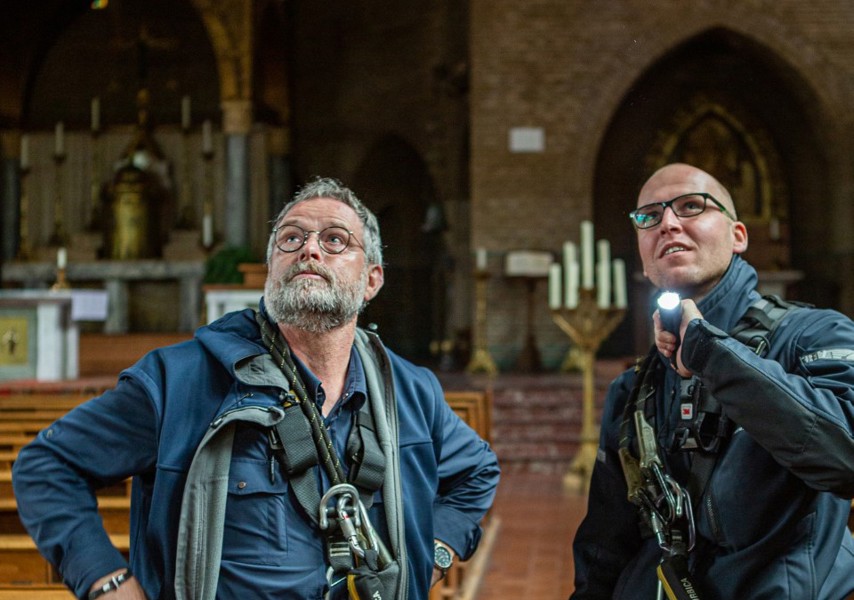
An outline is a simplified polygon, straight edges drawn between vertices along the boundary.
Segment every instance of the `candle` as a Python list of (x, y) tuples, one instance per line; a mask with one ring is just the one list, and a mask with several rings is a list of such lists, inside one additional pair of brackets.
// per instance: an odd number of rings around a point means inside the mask
[(181, 109), (181, 123), (182, 127), (185, 131), (190, 129), (191, 125), (191, 100), (189, 95), (182, 96)]
[(206, 120), (203, 122), (202, 133), (202, 150), (203, 154), (212, 154), (213, 150), (212, 141), (212, 128), (210, 120)]
[(578, 303), (578, 290), (579, 278), (576, 245), (571, 242), (565, 242), (563, 248), (564, 288), (564, 300), (566, 308), (576, 308)]
[(486, 271), (487, 267), (487, 252), (485, 248), (478, 248), (476, 251), (476, 270), (480, 272)]
[(91, 101), (91, 130), (96, 133), (100, 131), (100, 98), (96, 96)]
[(212, 215), (206, 213), (203, 217), (203, 230), (202, 243), (205, 248), (210, 248), (213, 244), (213, 226)]
[(772, 217), (769, 222), (769, 238), (773, 241), (779, 241), (781, 236), (780, 231), (780, 222), (778, 218)]
[(584, 220), (581, 224), (581, 248), (582, 270), (581, 274), (582, 280), (582, 288), (591, 290), (594, 286), (594, 257), (593, 234), (593, 222)]
[(614, 304), (616, 308), (623, 309), (627, 307), (626, 271), (625, 262), (621, 259), (614, 259), (613, 264), (614, 296)]
[(559, 263), (552, 263), (549, 268), (548, 293), (549, 308), (555, 310), (560, 308), (561, 300), (561, 267)]
[(610, 304), (611, 281), (610, 264), (610, 246), (608, 240), (599, 240), (597, 244), (598, 255), (597, 272), (597, 279), (596, 283), (597, 289), (597, 304), (599, 308), (608, 308)]
[(66, 269), (67, 263), (67, 251), (65, 247), (60, 247), (57, 251), (57, 269), (62, 270)]
[(20, 167), (23, 171), (29, 168), (29, 136), (25, 134), (21, 136), (20, 145)]
[(65, 152), (64, 143), (64, 123), (60, 121), (56, 124), (55, 129), (55, 156), (64, 156)]

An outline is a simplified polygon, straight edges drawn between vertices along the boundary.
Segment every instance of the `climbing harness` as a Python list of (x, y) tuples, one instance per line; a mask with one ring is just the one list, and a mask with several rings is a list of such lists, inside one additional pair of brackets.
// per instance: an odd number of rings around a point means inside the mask
[[(308, 516), (326, 536), (329, 595), (336, 586), (346, 581), (349, 598), (353, 600), (389, 600), (394, 597), (394, 585), (388, 586), (390, 578), (379, 575), (388, 569), (398, 570), (394, 558), (378, 536), (369, 518), (367, 510), (384, 481), (386, 461), (378, 440), (373, 415), (368, 402), (364, 402), (356, 414), (355, 422), (345, 450), (352, 460), (348, 481), (345, 477), (338, 456), (317, 406), (308, 396), (286, 343), (278, 331), (273, 329), (259, 311), (255, 317), (262, 331), (262, 339), (290, 385), (290, 391), (281, 391), (280, 398), (284, 416), (268, 433), (270, 448), (287, 477), (298, 501)], [(320, 496), (318, 467), (322, 467), (332, 485)]]
[[(719, 454), (734, 429), (734, 424), (727, 417), (722, 408), (697, 377), (683, 380), (680, 385), (680, 424), (676, 427), (669, 446), (671, 452), (692, 451), (691, 469), (687, 488), (682, 486), (667, 473), (660, 455), (654, 424), (655, 419), (656, 382), (663, 380), (666, 367), (654, 346), (637, 368), (637, 380), (626, 404), (620, 429), (619, 456), (628, 490), (628, 500), (638, 507), (642, 527), (655, 538), (662, 551), (662, 558), (657, 568), (659, 600), (665, 596), (670, 600), (701, 600), (704, 595), (695, 582), (689, 567), (689, 555), (696, 545), (696, 531), (692, 498), (698, 503), (710, 478)], [(776, 296), (764, 296), (749, 308), (729, 334), (763, 357), (767, 353), (772, 335), (787, 312), (805, 305), (784, 301)], [(637, 458), (631, 449), (636, 444)]]

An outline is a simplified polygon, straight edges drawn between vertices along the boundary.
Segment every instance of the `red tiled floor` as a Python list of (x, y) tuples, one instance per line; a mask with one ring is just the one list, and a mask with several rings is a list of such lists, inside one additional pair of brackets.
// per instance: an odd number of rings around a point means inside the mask
[(586, 509), (586, 496), (573, 489), (564, 489), (561, 474), (510, 472), (502, 476), (492, 512), (500, 518), (500, 528), (477, 596), (477, 600), (496, 600), (514, 598), (529, 600), (566, 600), (573, 589), (573, 569), (571, 551), (571, 543), (578, 525)]

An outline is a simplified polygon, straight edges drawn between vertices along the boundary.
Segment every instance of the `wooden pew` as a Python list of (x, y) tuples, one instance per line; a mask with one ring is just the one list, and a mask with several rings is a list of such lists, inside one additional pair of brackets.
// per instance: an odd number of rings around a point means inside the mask
[[(478, 581), (481, 577), (488, 554), (482, 542), (480, 552), (475, 554), (472, 560), (465, 562), (456, 560), (444, 579), (431, 589), (428, 600), (459, 600), (472, 598), (476, 590)], [(491, 443), (492, 419), (492, 396), (490, 391), (445, 391), (445, 399), (454, 412), (485, 440)], [(485, 531), (496, 525), (487, 514), (482, 524)], [(495, 538), (493, 536), (485, 535), (483, 540)]]
[[(29, 586), (42, 586), (61, 583), (52, 567), (39, 553), (32, 539), (27, 535), (10, 535), (0, 535), (0, 584), (8, 587), (13, 586), (25, 588)], [(127, 556), (129, 548), (129, 536), (125, 534), (110, 535), (111, 542)]]

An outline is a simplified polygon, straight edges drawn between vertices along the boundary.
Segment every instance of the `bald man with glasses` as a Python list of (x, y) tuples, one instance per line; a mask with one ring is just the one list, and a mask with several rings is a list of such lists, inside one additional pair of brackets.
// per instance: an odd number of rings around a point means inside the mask
[(672, 309), (659, 308), (652, 316), (656, 341), (648, 356), (610, 385), (603, 414), (600, 445), (592, 477), (587, 514), (574, 539), (575, 599), (814, 599), (839, 600), (854, 591), (854, 542), (847, 526), (854, 486), (854, 323), (842, 314), (759, 296), (756, 272), (741, 256), (748, 248), (748, 233), (726, 188), (709, 173), (687, 164), (670, 164), (655, 172), (640, 190), (636, 209), (630, 213), (645, 277), (661, 292), (676, 292), (682, 300)]

